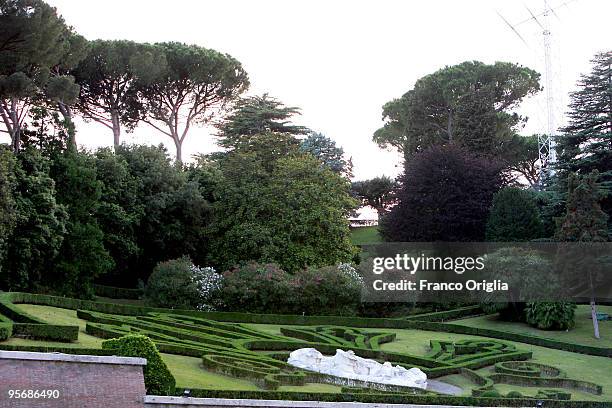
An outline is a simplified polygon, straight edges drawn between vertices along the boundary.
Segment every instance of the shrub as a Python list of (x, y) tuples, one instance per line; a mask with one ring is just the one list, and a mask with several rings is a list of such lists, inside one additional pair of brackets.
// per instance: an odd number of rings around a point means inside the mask
[(493, 390), (488, 390), (484, 392), (480, 395), (480, 397), (499, 398), (501, 397), (501, 395), (497, 390), (491, 389)]
[(527, 241), (541, 237), (542, 231), (542, 226), (539, 217), (539, 212), (535, 200), (535, 194), (530, 191), (517, 188), (504, 188), (495, 194), (490, 214), (487, 221), (486, 236), (487, 241), (508, 242), (514, 242)]
[(143, 368), (145, 385), (148, 394), (157, 395), (172, 395), (175, 390), (175, 379), (162, 359), (160, 354), (155, 345), (148, 337), (141, 335), (127, 335), (122, 337), (107, 340), (102, 343), (102, 349), (107, 350), (112, 350), (119, 356), (147, 358), (147, 365)]
[(527, 324), (528, 323), (540, 329), (549, 330), (566, 330), (572, 328), (574, 325), (574, 312), (576, 308), (575, 304), (568, 302), (534, 302), (527, 304), (525, 311)]
[(144, 293), (144, 297), (147, 304), (158, 307), (187, 309), (192, 308), (203, 310), (214, 310), (214, 306), (218, 304), (220, 286), (222, 277), (214, 272), (214, 268), (201, 268), (193, 265), (187, 256), (158, 264), (149, 278)]
[(269, 312), (284, 313), (291, 311), (293, 299), (290, 282), (292, 276), (274, 264), (260, 264), (253, 261), (248, 264), (231, 268), (223, 274), (224, 283), (221, 294), (226, 310), (258, 313)]
[(498, 312), (500, 319), (510, 321), (525, 321), (524, 312), (525, 304), (520, 301), (527, 298), (534, 298), (550, 288), (547, 277), (552, 272), (552, 263), (537, 251), (525, 248), (502, 248), (486, 256), (487, 279), (499, 279), (507, 283), (513, 289), (508, 294), (508, 300), (500, 303), (496, 293), (485, 294), (481, 295), (481, 307), (488, 313)]
[(523, 396), (520, 392), (516, 391), (511, 391), (507, 394), (507, 398), (523, 398)]
[(297, 300), (295, 313), (330, 315), (354, 315), (359, 307), (363, 285), (363, 279), (350, 264), (341, 264), (337, 267), (333, 266), (318, 268), (309, 268), (296, 273), (291, 283)]

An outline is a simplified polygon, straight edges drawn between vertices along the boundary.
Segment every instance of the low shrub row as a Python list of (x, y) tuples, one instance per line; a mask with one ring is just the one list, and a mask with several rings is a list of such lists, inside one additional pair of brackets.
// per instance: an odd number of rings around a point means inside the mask
[(93, 289), (96, 296), (104, 297), (114, 299), (140, 299), (144, 292), (140, 289), (123, 288), (103, 285), (93, 284)]
[[(470, 327), (452, 323), (398, 319), (388, 319), (330, 316), (314, 316), (258, 314), (227, 312), (207, 312), (188, 310), (172, 310), (176, 314), (198, 317), (223, 322), (262, 324), (295, 325), (309, 326), (314, 325), (334, 325), (352, 327), (414, 329), (472, 335), (507, 340), (567, 351), (598, 356), (612, 357), (612, 348), (591, 346), (566, 342), (558, 340), (491, 329)], [(119, 315), (145, 315), (152, 312), (165, 313), (167, 309), (153, 308), (129, 305), (122, 305), (43, 295), (14, 292), (0, 294), (0, 312), (12, 319), (13, 317), (5, 312), (6, 303), (2, 299), (15, 303), (24, 303), (41, 304), (71, 309), (81, 309)], [(26, 321), (32, 323), (41, 323), (38, 321)]]
[(8, 339), (12, 334), (12, 330), (13, 324), (11, 320), (1, 314), (0, 315), (0, 341), (2, 341)]
[(496, 383), (500, 383), (521, 386), (538, 386), (560, 388), (573, 389), (597, 395), (602, 395), (602, 388), (600, 385), (585, 381), (566, 378), (533, 377), (498, 373), (494, 373), (489, 377)]
[(79, 326), (60, 325), (29, 323), (13, 323), (13, 335), (21, 337), (63, 342), (67, 342), (76, 341), (78, 338)]
[(420, 321), (441, 322), (456, 319), (473, 316), (477, 316), (485, 313), (479, 305), (472, 305), (449, 310), (436, 312), (426, 313), (410, 316), (404, 317), (403, 320), (416, 321)]
[(555, 367), (533, 362), (515, 361), (509, 361), (507, 362), (503, 362), (496, 364), (494, 368), (496, 373), (518, 375), (530, 377), (559, 377), (563, 375), (563, 372)]
[(67, 354), (90, 355), (114, 355), (117, 353), (113, 350), (106, 350), (91, 348), (67, 347), (48, 346), (32, 345), (24, 345), (2, 344), (0, 342), (0, 350), (9, 351), (41, 352), (48, 353), (62, 353)]
[[(208, 398), (251, 399), (282, 400), (305, 401), (340, 402), (361, 402), (365, 403), (394, 404), (441, 405), (491, 407), (519, 407), (534, 406), (534, 398), (489, 398), (458, 396), (436, 395), (412, 395), (401, 393), (380, 394), (375, 392), (371, 393), (319, 393), (272, 391), (241, 391), (198, 389), (190, 388), (191, 397)], [(609, 408), (610, 402), (586, 401), (546, 400), (545, 408)], [(182, 395), (184, 389), (178, 387), (176, 395)]]

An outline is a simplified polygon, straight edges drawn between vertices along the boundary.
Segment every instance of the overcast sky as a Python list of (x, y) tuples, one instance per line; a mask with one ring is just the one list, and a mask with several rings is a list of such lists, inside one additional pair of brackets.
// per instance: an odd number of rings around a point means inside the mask
[[(88, 39), (127, 39), (142, 42), (177, 41), (196, 44), (230, 54), (243, 63), (252, 83), (249, 94), (268, 93), (287, 104), (300, 107), (303, 113), (298, 122), (331, 137), (353, 158), (355, 178), (362, 179), (382, 175), (397, 175), (399, 154), (381, 150), (371, 140), (372, 133), (382, 125), (381, 108), (383, 104), (409, 90), (417, 79), (442, 67), (468, 60), (517, 62), (543, 72), (543, 41), (540, 29), (534, 21), (516, 27), (530, 46), (525, 45), (505, 24), (496, 11), (513, 24), (530, 16), (526, 6), (537, 14), (543, 7), (543, 0), (514, 1), (488, 0), (373, 0), (367, 1), (345, 0), (103, 0), (47, 0), (63, 15), (67, 22)], [(569, 92), (580, 74), (589, 70), (589, 59), (597, 52), (612, 48), (612, 0), (577, 0), (557, 9), (551, 20), (557, 102), (556, 112), (560, 122)], [(98, 124), (79, 124), (78, 140), (81, 145), (92, 147), (112, 145), (112, 132)], [(209, 128), (192, 129), (184, 147), (184, 158), (198, 152), (210, 152), (216, 149)], [(122, 135), (125, 142), (151, 143), (168, 142), (170, 152), (174, 149), (170, 140), (143, 124), (132, 134)], [(524, 132), (536, 132), (545, 129), (544, 103), (534, 99), (521, 108), (532, 119)], [(566, 0), (551, 0), (552, 7)]]

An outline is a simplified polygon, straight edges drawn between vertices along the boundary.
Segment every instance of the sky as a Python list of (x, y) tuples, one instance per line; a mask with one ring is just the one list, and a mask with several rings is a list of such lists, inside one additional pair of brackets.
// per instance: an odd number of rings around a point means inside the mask
[[(181, 0), (45, 0), (58, 9), (68, 23), (88, 39), (125, 39), (141, 42), (179, 41), (214, 49), (231, 55), (241, 62), (249, 75), (251, 86), (247, 94), (254, 95), (266, 92), (288, 105), (300, 107), (303, 113), (295, 122), (321, 132), (336, 141), (353, 160), (355, 179), (360, 180), (383, 175), (394, 176), (402, 169), (398, 152), (381, 150), (372, 140), (372, 133), (382, 125), (382, 105), (411, 89), (417, 79), (445, 66), (469, 60), (514, 62), (544, 72), (542, 30), (534, 20), (515, 27), (528, 44), (523, 43), (497, 13), (513, 24), (529, 17), (529, 9), (537, 15), (543, 9), (544, 1), (456, 0)], [(581, 74), (589, 71), (589, 61), (595, 53), (612, 48), (612, 0), (575, 0), (559, 7), (550, 19), (554, 101), (556, 122), (562, 124), (568, 94)], [(112, 145), (112, 131), (96, 123), (77, 123), (79, 145), (90, 148)], [(518, 111), (530, 118), (523, 134), (542, 132), (546, 127), (545, 103), (542, 95), (525, 102)], [(193, 128), (183, 147), (184, 157), (217, 150), (211, 128)], [(143, 123), (133, 134), (123, 134), (123, 141), (130, 143), (165, 143), (173, 153), (172, 141)], [(551, 8), (567, 0), (550, 0)]]

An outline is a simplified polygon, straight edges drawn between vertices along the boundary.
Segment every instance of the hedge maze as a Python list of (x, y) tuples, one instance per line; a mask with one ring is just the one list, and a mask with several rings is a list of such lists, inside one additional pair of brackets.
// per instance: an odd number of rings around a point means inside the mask
[[(547, 406), (572, 407), (599, 407), (609, 403), (570, 400), (572, 389), (601, 396), (602, 389), (600, 385), (566, 377), (565, 373), (554, 367), (530, 361), (532, 353), (497, 339), (449, 341), (431, 340), (427, 354), (421, 355), (386, 351), (380, 346), (396, 340), (396, 334), (386, 327), (392, 323), (379, 322), (379, 328), (352, 327), (332, 322), (346, 323), (342, 318), (328, 318), (328, 324), (292, 325), (280, 324), (280, 333), (274, 334), (254, 329), (247, 325), (252, 318), (243, 313), (243, 323), (236, 322), (240, 317), (235, 313), (222, 321), (223, 315), (212, 313), (141, 308), (81, 301), (37, 295), (13, 294), (0, 294), (0, 337), (5, 327), (9, 335), (68, 341), (75, 340), (78, 335), (78, 327), (49, 325), (21, 311), (15, 302), (34, 303), (77, 309), (77, 317), (87, 321), (86, 333), (106, 340), (129, 334), (142, 334), (153, 340), (160, 352), (201, 358), (204, 369), (217, 373), (248, 380), (261, 388), (260, 392), (237, 391), (230, 395), (225, 392), (210, 390), (191, 390), (194, 396), (213, 396), (326, 400), (335, 395), (336, 401), (345, 399), (368, 402), (408, 402), (433, 404), (526, 406), (533, 405), (533, 398), (546, 399), (550, 402)], [(337, 348), (354, 350), (358, 356), (422, 369), (430, 379), (455, 374), (461, 375), (473, 384), (471, 397), (447, 396), (415, 388), (392, 386), (349, 380), (295, 368), (286, 363), (290, 351), (303, 347), (313, 347), (326, 354), (333, 354)], [(325, 383), (343, 386), (341, 394), (318, 394), (281, 392), (278, 387), (285, 385), (300, 386), (309, 383)], [(497, 383), (535, 388), (529, 396), (514, 391), (502, 396), (494, 389)]]

